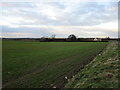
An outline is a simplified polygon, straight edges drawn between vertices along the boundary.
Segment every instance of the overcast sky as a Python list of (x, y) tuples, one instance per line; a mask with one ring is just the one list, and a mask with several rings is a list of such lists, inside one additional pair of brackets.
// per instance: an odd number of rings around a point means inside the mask
[(7, 2), (5, 3), (1, 2), (0, 5), (0, 9), (2, 12), (0, 15), (0, 28), (2, 28), (2, 34), (0, 34), (0, 37), (15, 38), (22, 38), (20, 37), (27, 38), (33, 38), (45, 36), (45, 37), (49, 37), (53, 34), (55, 34), (57, 38), (58, 37), (68, 37), (68, 35), (73, 34), (74, 34), (78, 37), (108, 37), (106, 36), (113, 37), (118, 37), (118, 8), (117, 10), (118, 3), (116, 2), (82, 2), (73, 0), (69, 2), (70, 1), (64, 2), (60, 2), (56, 0), (57, 1), (51, 2), (36, 2), (38, 3), (32, 2)]

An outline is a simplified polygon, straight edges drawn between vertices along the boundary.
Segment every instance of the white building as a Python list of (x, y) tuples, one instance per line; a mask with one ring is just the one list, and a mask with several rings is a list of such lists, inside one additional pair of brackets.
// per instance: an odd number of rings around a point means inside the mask
[(95, 38), (94, 41), (101, 41), (101, 38)]

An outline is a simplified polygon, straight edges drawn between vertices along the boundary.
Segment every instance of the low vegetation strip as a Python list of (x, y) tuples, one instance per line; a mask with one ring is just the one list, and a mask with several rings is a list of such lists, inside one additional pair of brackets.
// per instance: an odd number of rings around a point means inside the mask
[(75, 74), (74, 72), (78, 71), (79, 67), (79, 66), (83, 66), (86, 62), (88, 62), (100, 52), (107, 44), (107, 42), (58, 42), (50, 42), (52, 43), (46, 42), (32, 42), (14, 41), (3, 41), (3, 87), (6, 88), (40, 88), (57, 87), (61, 87), (66, 83), (66, 79), (65, 77), (69, 78), (69, 76), (71, 76)]
[(90, 63), (86, 66), (76, 75), (71, 79), (67, 81), (69, 82), (65, 85), (65, 88), (118, 88), (118, 79), (120, 75), (118, 75), (118, 73), (120, 66), (118, 63), (118, 49), (117, 51), (118, 47), (116, 46), (118, 46), (117, 42), (110, 42), (110, 43), (104, 51), (100, 54)]

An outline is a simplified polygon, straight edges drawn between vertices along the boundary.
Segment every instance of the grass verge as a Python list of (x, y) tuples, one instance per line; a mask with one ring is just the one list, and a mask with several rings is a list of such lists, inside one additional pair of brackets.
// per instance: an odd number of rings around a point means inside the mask
[(119, 76), (118, 73), (120, 66), (118, 63), (119, 62), (118, 57), (118, 49), (117, 51), (118, 47), (116, 46), (118, 46), (117, 42), (110, 42), (109, 44), (104, 51), (100, 54), (83, 69), (76, 75), (71, 79), (67, 81), (69, 82), (65, 85), (65, 88), (118, 88), (118, 78), (120, 78), (120, 74)]

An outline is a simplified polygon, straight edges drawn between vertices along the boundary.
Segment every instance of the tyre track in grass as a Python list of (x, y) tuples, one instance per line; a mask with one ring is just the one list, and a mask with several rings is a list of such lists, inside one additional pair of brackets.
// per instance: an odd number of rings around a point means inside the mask
[[(24, 72), (24, 75), (21, 75), (16, 78), (12, 79), (7, 82), (2, 82), (3, 86), (5, 85), (6, 87), (6, 83), (11, 82), (25, 75), (30, 74), (33, 72), (41, 70), (39, 71), (43, 71), (47, 66), (48, 68), (51, 64), (52, 63), (49, 64), (47, 65), (39, 68), (33, 69), (29, 71)], [(58, 63), (58, 64), (62, 62), (61, 60), (55, 60), (52, 64), (56, 64)], [(50, 47), (52, 48), (61, 47), (66, 47), (64, 46), (55, 46), (51, 45)], [(66, 58), (73, 57), (71, 56), (67, 56), (69, 57), (64, 57)], [(78, 46), (80, 44), (74, 44)], [(67, 47), (68, 47), (72, 45), (67, 45)], [(73, 54), (73, 56), (74, 56), (74, 55)], [(63, 61), (64, 61), (64, 60), (63, 59)], [(58, 62), (58, 61), (59, 61), (60, 62)]]
[[(94, 55), (92, 55), (92, 56), (88, 58), (88, 60), (81, 62), (76, 66), (74, 67), (75, 69), (74, 70), (70, 72), (66, 75), (68, 79), (63, 78), (57, 83), (54, 85), (58, 88), (64, 88), (65, 85), (68, 81), (70, 79), (73, 77), (75, 76), (73, 75), (76, 75), (79, 71), (80, 73), (80, 69), (81, 70), (93, 60), (94, 60), (94, 58), (100, 54), (102, 54), (102, 53), (108, 45), (107, 44), (104, 48)], [(55, 79), (59, 78), (61, 77), (58, 77)], [(63, 76), (65, 77), (64, 74)], [(60, 82), (60, 83), (59, 84), (59, 82)]]
[[(24, 75), (15, 79), (11, 80), (8, 82), (3, 84), (3, 87), (5, 87), (9, 85), (18, 81), (20, 81), (24, 80), (28, 77), (30, 77), (30, 76), (41, 72), (45, 70), (50, 68), (50, 67), (54, 67), (62, 63), (64, 63), (68, 61), (70, 59), (72, 59), (76, 57), (80, 56), (80, 53), (66, 58), (64, 59), (59, 61), (59, 63), (57, 59), (56, 62), (52, 63), (53, 64), (48, 64), (48, 65), (42, 68), (39, 68), (30, 72), (28, 72)], [(55, 66), (53, 66), (53, 65), (54, 65)]]
[[(55, 60), (57, 61), (51, 64), (48, 64), (48, 65), (42, 68), (39, 68), (30, 72), (28, 72), (24, 75), (15, 79), (12, 80), (8, 82), (3, 84), (3, 88), (4, 88), (10, 85), (20, 81), (20, 82), (25, 81), (29, 78), (31, 77), (29, 76), (32, 76), (38, 73), (42, 73), (41, 72), (50, 68), (53, 68), (63, 63), (65, 63), (69, 61), (70, 60), (72, 60), (78, 58), (82, 52), (77, 54), (64, 58), (66, 59), (59, 60), (59, 63), (58, 60)], [(103, 51), (103, 48), (102, 50), (88, 59), (88, 62), (87, 60), (84, 62), (80, 62), (82, 63), (78, 64), (74, 70), (75, 71), (72, 71), (67, 74), (68, 78), (70, 78), (74, 75), (78, 73), (83, 67), (84, 69), (84, 66), (90, 62), (94, 57)], [(60, 81), (54, 85), (59, 88), (64, 87), (64, 86), (67, 82), (68, 81), (64, 78), (60, 79), (62, 80), (58, 80)], [(61, 75), (55, 78), (56, 81), (56, 79), (61, 77)], [(65, 75), (62, 75), (63, 78)], [(90, 53), (90, 50), (89, 51)], [(83, 56), (84, 58), (84, 55)]]

